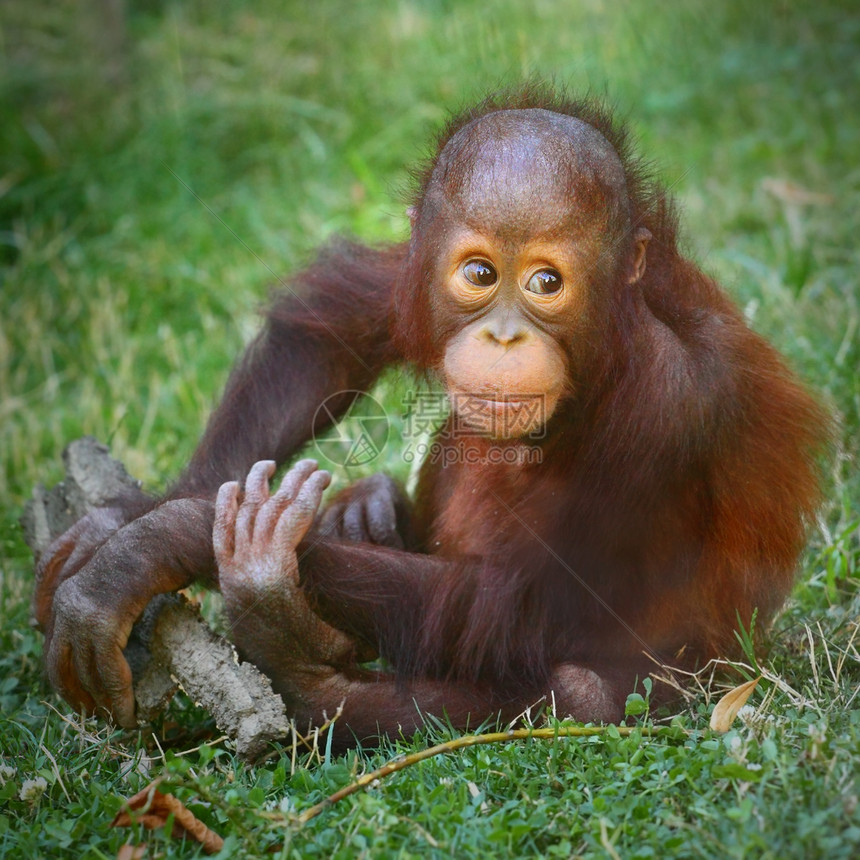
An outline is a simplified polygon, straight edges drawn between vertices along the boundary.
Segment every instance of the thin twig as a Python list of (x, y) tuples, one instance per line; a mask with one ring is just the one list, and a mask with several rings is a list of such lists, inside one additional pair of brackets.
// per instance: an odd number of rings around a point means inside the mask
[(335, 792), (319, 803), (307, 809), (296, 818), (299, 823), (304, 824), (317, 816), (333, 804), (384, 777), (437, 755), (452, 752), (473, 746), (516, 740), (602, 736), (613, 730), (623, 737), (637, 733), (649, 737), (675, 737), (679, 730), (674, 727), (633, 727), (613, 726), (576, 726), (514, 729), (500, 732), (463, 736), (411, 754), (398, 757), (378, 769), (364, 775), (353, 783)]

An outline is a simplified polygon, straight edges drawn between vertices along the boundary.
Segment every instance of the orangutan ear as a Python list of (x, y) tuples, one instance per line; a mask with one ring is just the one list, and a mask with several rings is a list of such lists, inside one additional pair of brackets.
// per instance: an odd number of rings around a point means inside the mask
[(632, 270), (628, 283), (632, 284), (638, 282), (644, 274), (646, 269), (646, 253), (647, 245), (652, 236), (651, 232), (646, 227), (640, 227), (636, 229), (634, 236), (635, 248), (635, 253)]

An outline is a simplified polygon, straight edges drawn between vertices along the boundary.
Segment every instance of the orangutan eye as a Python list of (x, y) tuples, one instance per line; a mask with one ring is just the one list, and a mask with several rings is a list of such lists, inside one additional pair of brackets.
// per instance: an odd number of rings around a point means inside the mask
[(546, 268), (538, 271), (533, 274), (526, 285), (525, 289), (536, 294), (543, 295), (556, 293), (562, 288), (563, 284), (562, 278), (559, 272), (550, 268)]
[(463, 267), (463, 273), (466, 279), (473, 285), (477, 287), (485, 288), (493, 286), (496, 282), (498, 278), (497, 272), (491, 264), (485, 261), (479, 260), (469, 260)]

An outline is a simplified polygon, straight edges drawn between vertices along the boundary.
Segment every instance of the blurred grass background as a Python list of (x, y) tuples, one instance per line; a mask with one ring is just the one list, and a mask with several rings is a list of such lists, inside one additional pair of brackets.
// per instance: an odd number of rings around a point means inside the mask
[[(109, 856), (123, 840), (102, 830), (123, 795), (145, 783), (108, 741), (73, 747), (38, 670), (39, 639), (26, 624), (32, 565), (15, 523), (32, 486), (61, 478), (59, 453), (70, 439), (95, 434), (152, 490), (162, 489), (186, 463), (236, 355), (258, 326), (257, 311), (280, 276), (299, 267), (329, 234), (348, 233), (370, 242), (405, 238), (404, 190), (429, 138), (448, 114), (493, 88), (537, 75), (614, 103), (683, 205), (686, 249), (733, 293), (756, 329), (770, 337), (840, 419), (840, 438), (829, 474), (828, 502), (814, 535), (774, 665), (810, 699), (774, 736), (782, 744), (769, 760), (758, 740), (743, 748), (771, 769), (765, 781), (713, 780), (710, 769), (730, 748), (685, 750), (684, 802), (667, 801), (659, 768), (634, 778), (608, 764), (602, 748), (564, 766), (581, 782), (576, 799), (547, 786), (546, 751), (483, 752), (401, 780), (387, 801), (367, 798), (288, 843), (287, 853), (386, 854), (476, 852), (488, 838), (503, 856), (537, 853), (643, 856), (852, 856), (860, 838), (857, 773), (860, 669), (856, 646), (859, 490), (856, 462), (860, 404), (860, 251), (860, 14), (853, 0), (624, 2), (601, 0), (424, 0), (208, 3), (203, 0), (4, 0), (0, 13), (0, 501), (2, 588), (0, 594), (0, 752), (20, 785), (27, 772), (47, 774), (49, 789), (40, 806), (0, 787), (0, 852), (26, 850), (30, 856)], [(210, 808), (211, 819), (243, 827), (289, 783), (302, 803), (349, 773), (313, 768), (289, 779), (276, 769), (235, 770), (242, 814)], [(224, 751), (193, 765), (227, 797)], [(52, 749), (70, 755), (63, 775), (49, 760)], [(270, 831), (260, 828), (249, 844), (272, 847)], [(188, 758), (164, 764), (184, 779)], [(826, 671), (831, 647), (839, 661), (838, 677)], [(814, 618), (820, 640), (798, 634)], [(440, 777), (461, 786), (437, 797)], [(403, 470), (394, 450), (382, 467)], [(463, 825), (461, 801), (477, 816)], [(630, 798), (616, 786), (634, 779)], [(652, 795), (645, 810), (633, 794)], [(477, 779), (478, 794), (459, 789)]]

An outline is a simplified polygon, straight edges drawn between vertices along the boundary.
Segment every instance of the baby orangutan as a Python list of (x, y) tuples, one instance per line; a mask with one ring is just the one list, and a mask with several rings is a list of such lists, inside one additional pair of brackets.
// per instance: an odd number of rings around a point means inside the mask
[[(601, 106), (528, 87), (469, 110), (447, 127), (414, 195), (410, 241), (384, 248), (334, 243), (271, 305), (264, 329), (239, 362), (188, 468), (166, 499), (89, 517), (47, 552), (36, 602), (51, 681), (74, 706), (107, 711), (126, 726), (136, 721), (130, 674), (122, 653), (132, 625), (152, 595), (201, 581), (221, 586), (239, 650), (269, 674), (296, 716), (318, 720), (344, 703), (339, 744), (421, 726), (421, 713), (445, 715), (459, 728), (494, 716), (513, 717), (552, 692), (558, 711), (588, 721), (623, 717), (626, 697), (658, 662), (689, 669), (736, 650), (735, 625), (770, 619), (786, 597), (819, 495), (818, 457), (828, 438), (828, 419), (767, 342), (751, 330), (724, 291), (678, 251), (676, 212), (666, 192), (631, 155), (624, 131)], [(368, 477), (343, 491), (316, 517), (328, 476), (306, 460), (295, 465), (271, 497), (267, 486), (276, 464), (283, 465), (391, 364), (406, 364), (441, 381), (452, 409), (420, 471), (414, 504), (385, 476)], [(387, 660), (391, 675), (364, 670), (359, 663), (373, 653)]]

